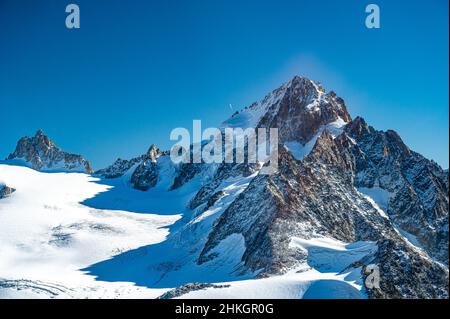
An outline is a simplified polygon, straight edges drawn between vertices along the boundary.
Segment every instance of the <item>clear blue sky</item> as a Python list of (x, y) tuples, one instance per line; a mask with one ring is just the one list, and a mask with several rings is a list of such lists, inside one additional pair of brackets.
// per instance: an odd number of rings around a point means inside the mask
[[(101, 168), (120, 156), (126, 158), (144, 153), (152, 142), (168, 149), (172, 144), (168, 133), (177, 126), (191, 128), (193, 119), (202, 119), (204, 126), (216, 126), (236, 110), (248, 105), (296, 74), (305, 75), (323, 83), (327, 90), (333, 89), (344, 98), (353, 117), (361, 115), (376, 129), (395, 129), (409, 146), (447, 168), (449, 159), (449, 92), (448, 0), (384, 1), (334, 0), (326, 1), (158, 0), (138, 1), (90, 0), (44, 1), (0, 0), (0, 157), (5, 157), (12, 151), (21, 136), (34, 134), (40, 127), (65, 150), (81, 154), (93, 162), (94, 168)], [(81, 12), (81, 30), (68, 30), (65, 26), (65, 6), (71, 2), (79, 4)], [(377, 3), (381, 9), (381, 30), (365, 29), (365, 6), (371, 2)]]

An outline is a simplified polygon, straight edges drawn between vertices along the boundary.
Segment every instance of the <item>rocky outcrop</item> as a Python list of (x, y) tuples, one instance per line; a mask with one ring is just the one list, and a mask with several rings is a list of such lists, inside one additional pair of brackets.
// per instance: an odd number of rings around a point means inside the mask
[(2, 183), (0, 183), (0, 199), (4, 198), (8, 196), (14, 192), (16, 190), (13, 188), (9, 187)]
[(142, 161), (136, 168), (133, 173), (131, 177), (131, 182), (134, 186), (134, 188), (145, 191), (153, 187), (157, 184), (158, 180), (158, 170), (157, 159), (163, 154), (153, 143), (146, 154), (142, 157)]
[(145, 191), (155, 186), (158, 180), (157, 164), (149, 159), (145, 159), (141, 164), (140, 163), (134, 171), (131, 177), (131, 182), (134, 186), (134, 188)]
[(157, 299), (172, 299), (186, 294), (190, 292), (195, 291), (201, 290), (209, 288), (226, 288), (231, 286), (229, 285), (221, 285), (206, 283), (189, 283), (171, 290), (158, 297)]
[(178, 174), (174, 179), (173, 183), (170, 188), (170, 190), (175, 190), (179, 188), (195, 177), (196, 175), (201, 173), (202, 169), (204, 168), (204, 164), (202, 163), (182, 163), (181, 162), (180, 167)]
[(148, 158), (151, 162), (156, 163), (158, 158), (162, 155), (163, 155), (163, 152), (154, 144), (152, 144), (148, 150), (146, 154)]
[(111, 165), (103, 169), (102, 169), (95, 171), (95, 174), (103, 177), (108, 179), (121, 177), (122, 176), (130, 169), (134, 166), (145, 160), (145, 156), (141, 156), (139, 157), (133, 158), (129, 160), (119, 158)]
[(146, 154), (140, 156), (129, 160), (118, 159), (111, 165), (103, 169), (97, 171), (94, 173), (105, 178), (117, 178), (122, 176), (126, 173), (130, 171), (131, 176), (130, 181), (134, 188), (145, 191), (153, 187), (157, 184), (159, 171), (158, 170), (158, 159), (162, 156), (168, 156), (168, 152), (162, 152), (156, 145), (152, 144)]
[(82, 172), (90, 174), (93, 172), (90, 163), (80, 155), (69, 153), (63, 151), (40, 130), (33, 137), (24, 137), (20, 139), (14, 152), (8, 156), (7, 160), (13, 160), (17, 159), (22, 160), (29, 164), (33, 169), (46, 171), (51, 170), (56, 170)]
[(189, 209), (194, 209), (204, 203), (207, 203), (206, 207), (213, 205), (216, 200), (220, 197), (221, 192), (216, 190), (221, 184), (224, 181), (230, 178), (240, 177), (238, 176), (246, 177), (251, 175), (258, 171), (259, 168), (257, 164), (241, 163), (239, 164), (221, 163), (208, 183), (207, 183), (198, 191), (194, 197), (190, 202), (188, 206)]
[[(238, 127), (242, 128), (249, 127), (263, 127), (278, 128), (280, 143), (296, 141), (304, 145), (328, 126), (331, 123), (338, 121), (344, 124), (352, 120), (346, 108), (344, 101), (333, 92), (326, 93), (323, 87), (319, 84), (306, 78), (295, 76), (292, 80), (273, 91), (258, 102), (251, 105), (240, 112), (234, 113), (232, 117), (223, 123), (222, 127)], [(222, 181), (229, 177), (248, 176), (259, 170), (258, 164), (248, 164), (246, 158), (243, 164), (220, 164), (213, 177), (199, 191), (189, 204), (189, 208), (194, 209), (202, 203), (208, 201)], [(175, 179), (172, 189), (178, 188), (204, 170), (204, 164), (182, 164), (179, 175)]]
[[(135, 171), (139, 167), (144, 163), (156, 163), (158, 158), (162, 155), (168, 155), (160, 151), (155, 144), (152, 144), (146, 153), (140, 156), (133, 158), (129, 160), (119, 158), (111, 165), (103, 169), (98, 170), (94, 173), (108, 179), (113, 178), (121, 177), (122, 176), (133, 167), (136, 166)], [(135, 179), (138, 180), (140, 175), (145, 174), (145, 169), (141, 167), (140, 169), (140, 173), (136, 173)]]

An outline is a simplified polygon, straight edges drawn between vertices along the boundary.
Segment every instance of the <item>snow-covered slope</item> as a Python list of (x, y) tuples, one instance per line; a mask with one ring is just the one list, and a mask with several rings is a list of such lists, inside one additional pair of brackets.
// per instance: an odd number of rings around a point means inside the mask
[(375, 252), (377, 248), (376, 244), (371, 242), (359, 242), (348, 244), (328, 238), (316, 238), (309, 240), (293, 237), (290, 245), (304, 251), (308, 254), (308, 262), (290, 271), (284, 275), (250, 280), (218, 283), (226, 287), (217, 289), (213, 287), (187, 293), (178, 298), (249, 298), (272, 299), (289, 298), (293, 299), (304, 298), (347, 298), (360, 299), (367, 298), (364, 289), (359, 267), (349, 267), (352, 263), (356, 262)]
[(137, 287), (132, 283), (112, 283), (96, 281), (94, 277), (85, 274), (81, 269), (92, 264), (137, 247), (163, 241), (169, 232), (165, 227), (172, 224), (182, 216), (178, 214), (169, 215), (138, 213), (108, 209), (97, 209), (80, 204), (81, 201), (109, 190), (110, 186), (97, 183), (97, 179), (84, 174), (72, 173), (42, 173), (25, 167), (5, 165), (0, 165), (0, 175), (5, 182), (16, 190), (13, 194), (0, 200), (0, 297), (35, 297), (39, 298), (60, 297), (92, 298), (115, 297), (155, 297), (164, 292)]

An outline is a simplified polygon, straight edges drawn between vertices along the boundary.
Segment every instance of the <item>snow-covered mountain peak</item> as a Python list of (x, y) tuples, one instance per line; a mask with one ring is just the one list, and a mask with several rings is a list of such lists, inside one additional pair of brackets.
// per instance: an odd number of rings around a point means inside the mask
[(327, 93), (320, 83), (315, 82), (305, 77), (296, 76), (264, 97), (261, 101), (254, 103), (241, 111), (236, 113), (222, 124), (223, 127), (239, 127), (243, 128), (252, 127), (263, 127), (278, 128), (281, 142), (289, 142), (296, 141), (303, 145), (310, 141), (319, 131), (322, 127), (338, 120), (347, 123), (351, 121), (351, 117), (346, 108), (345, 102), (332, 91)]
[(48, 171), (68, 171), (92, 173), (91, 164), (80, 155), (65, 152), (56, 145), (42, 130), (38, 130), (34, 136), (32, 137), (25, 136), (18, 141), (15, 151), (8, 156), (7, 160), (17, 160), (30, 167), (37, 170)]

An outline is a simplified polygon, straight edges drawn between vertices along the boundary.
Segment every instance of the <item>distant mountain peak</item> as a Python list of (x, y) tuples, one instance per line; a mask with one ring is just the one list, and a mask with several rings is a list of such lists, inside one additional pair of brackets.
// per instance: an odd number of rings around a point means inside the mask
[(40, 128), (33, 137), (24, 136), (18, 142), (15, 151), (8, 156), (7, 160), (22, 160), (32, 168), (37, 170), (50, 171), (54, 171), (58, 170), (67, 171), (85, 172), (89, 174), (92, 173), (91, 164), (80, 155), (65, 152), (58, 147)]
[(162, 153), (158, 147), (154, 144), (152, 144), (146, 153), (149, 158), (150, 156), (150, 158), (152, 162), (156, 162), (158, 157), (162, 154)]

